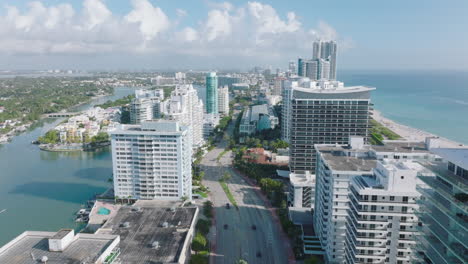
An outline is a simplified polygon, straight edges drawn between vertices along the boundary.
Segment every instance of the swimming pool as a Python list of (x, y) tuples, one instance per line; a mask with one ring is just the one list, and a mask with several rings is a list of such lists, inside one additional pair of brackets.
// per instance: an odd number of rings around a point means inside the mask
[(100, 207), (98, 210), (97, 214), (102, 215), (109, 215), (111, 211), (108, 209), (104, 207)]

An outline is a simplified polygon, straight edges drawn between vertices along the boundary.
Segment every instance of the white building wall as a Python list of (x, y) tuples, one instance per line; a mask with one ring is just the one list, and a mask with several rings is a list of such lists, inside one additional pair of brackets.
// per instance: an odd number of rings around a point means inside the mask
[(151, 200), (178, 200), (184, 197), (191, 198), (191, 177), (192, 139), (189, 127), (181, 127), (177, 122), (169, 121), (161, 121), (157, 122), (145, 122), (140, 125), (122, 125), (111, 133), (114, 184), (115, 198), (125, 198)]
[(219, 114), (224, 115), (229, 115), (229, 93), (228, 86), (223, 86), (225, 87), (218, 88), (218, 106)]

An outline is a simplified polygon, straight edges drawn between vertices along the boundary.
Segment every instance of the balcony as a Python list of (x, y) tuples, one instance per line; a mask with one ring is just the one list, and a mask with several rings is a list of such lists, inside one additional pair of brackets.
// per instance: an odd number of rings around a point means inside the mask
[[(463, 263), (467, 263), (468, 261), (468, 251), (466, 247), (465, 247), (461, 244), (457, 242), (450, 242), (443, 232), (444, 232), (443, 229), (435, 225), (428, 225), (430, 226), (425, 226), (422, 228), (424, 233), (425, 233), (427, 238), (436, 238), (433, 240), (437, 240), (442, 245), (444, 249), (447, 249), (452, 253), (451, 255), (455, 256), (458, 259)], [(447, 252), (448, 251), (444, 250), (443, 252)]]
[[(450, 183), (455, 187), (459, 189), (460, 192), (468, 193), (468, 187), (467, 180), (462, 177), (463, 176), (458, 176), (454, 174), (448, 170), (445, 163), (430, 163), (424, 162), (426, 163), (421, 163), (422, 165), (432, 172), (436, 174)], [(424, 177), (428, 175), (427, 173), (420, 173), (419, 177)], [(429, 175), (431, 174), (430, 172)]]
[(418, 203), (426, 207), (427, 207), (426, 203), (432, 204), (435, 207), (446, 216), (453, 220), (453, 222), (457, 224), (464, 229), (464, 232), (468, 232), (468, 217), (464, 214), (459, 215), (449, 210), (450, 205), (447, 201), (436, 196), (434, 191), (429, 189), (419, 187), (418, 185), (417, 189), (424, 197), (428, 201), (418, 200)]
[(456, 257), (447, 255), (447, 251), (445, 247), (437, 238), (430, 236), (421, 236), (422, 240), (421, 238), (419, 241), (424, 248), (425, 250), (424, 251), (427, 257), (435, 264), (443, 263), (448, 264), (461, 264), (465, 262), (461, 261), (457, 258)]
[(450, 202), (456, 206), (461, 210), (464, 211), (468, 211), (468, 205), (456, 199), (453, 192), (450, 188), (439, 181), (434, 177), (420, 176), (419, 178), (425, 183), (431, 187), (445, 198)]
[[(451, 237), (456, 240), (460, 243), (463, 244), (464, 247), (468, 247), (468, 236), (467, 232), (463, 232), (462, 230), (451, 227), (450, 226), (447, 222), (439, 221), (441, 220), (436, 217), (438, 213), (438, 212), (429, 211), (424, 213), (418, 212), (417, 214), (420, 218), (425, 224), (425, 226), (429, 226), (430, 228), (434, 227), (439, 230), (442, 228), (444, 232), (445, 233), (446, 233), (448, 237)], [(419, 228), (417, 229), (421, 229), (423, 228)]]

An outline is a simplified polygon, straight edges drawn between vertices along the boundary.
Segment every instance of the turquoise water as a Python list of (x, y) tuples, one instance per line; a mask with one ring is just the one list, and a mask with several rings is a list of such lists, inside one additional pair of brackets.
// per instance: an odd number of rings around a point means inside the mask
[(373, 93), (372, 98), (376, 109), (382, 112), (384, 116), (400, 123), (424, 130), (468, 145), (468, 72), (432, 72), (426, 71), (390, 72), (374, 72), (344, 71), (339, 73), (338, 78), (347, 85), (363, 85), (374, 86), (378, 89)]
[[(0, 211), (7, 209), (0, 216), (0, 246), (26, 230), (56, 231), (61, 228), (75, 228), (79, 226), (74, 222), (75, 214), (81, 207), (83, 203), (90, 199), (93, 195), (102, 193), (111, 185), (107, 180), (112, 177), (111, 156), (108, 148), (92, 152), (57, 153), (40, 151), (36, 145), (30, 143), (51, 128), (59, 121), (57, 120), (53, 123), (47, 123), (28, 132), (13, 138), (11, 143), (4, 145), (0, 145)], [(113, 96), (99, 99), (97, 103), (101, 103), (109, 99), (113, 100), (134, 93), (132, 88), (117, 88)], [(88, 104), (79, 107), (83, 109), (90, 106)]]
[(100, 215), (109, 215), (111, 211), (108, 209), (104, 207), (101, 207), (99, 208), (97, 213)]

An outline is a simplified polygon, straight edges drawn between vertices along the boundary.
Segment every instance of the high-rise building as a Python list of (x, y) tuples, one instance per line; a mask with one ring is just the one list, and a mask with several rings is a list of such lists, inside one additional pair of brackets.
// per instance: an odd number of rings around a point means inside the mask
[(226, 116), (229, 115), (229, 91), (228, 86), (225, 86), (218, 89), (218, 110), (219, 114)]
[(203, 119), (204, 117), (203, 104), (202, 100), (198, 98), (198, 94), (191, 84), (183, 84), (181, 85), (177, 85), (170, 98), (163, 103), (162, 109), (165, 119), (168, 119), (178, 121), (181, 125), (190, 126), (191, 128), (193, 137), (192, 142), (194, 148), (201, 146), (203, 143)]
[[(401, 202), (398, 197), (405, 194), (411, 198), (407, 201), (414, 203), (411, 199), (418, 197), (415, 186), (418, 181), (415, 177), (422, 167), (417, 162), (434, 160), (436, 156), (430, 153), (428, 146), (423, 143), (417, 142), (387, 141), (383, 145), (375, 146), (365, 145), (362, 137), (350, 137), (348, 145), (326, 144), (316, 145), (317, 153), (317, 160), (314, 217), (314, 229), (323, 249), (328, 263), (379, 263), (388, 258), (388, 263), (398, 263), (397, 258), (400, 253), (396, 250), (398, 234), (403, 229), (402, 234), (412, 235), (416, 231), (414, 226), (418, 221), (412, 210), (403, 208), (411, 215), (405, 215), (401, 220), (398, 216), (398, 207)], [(368, 200), (353, 201), (352, 183), (355, 178), (373, 179), (365, 182), (371, 182), (368, 192), (374, 189), (379, 201), (370, 196)], [(373, 240), (368, 238), (354, 237), (356, 227), (358, 233), (368, 231), (380, 237), (375, 243), (365, 243)], [(408, 242), (406, 252), (412, 252), (410, 246), (413, 242), (414, 237), (407, 237)], [(390, 174), (397, 176), (404, 176), (409, 182), (400, 182)], [(366, 258), (373, 253), (362, 249), (374, 250), (375, 262)], [(364, 210), (356, 219), (351, 214), (366, 208), (371, 211)], [(382, 244), (394, 249), (385, 252), (381, 250)], [(371, 202), (380, 207), (374, 209), (376, 213), (372, 212)], [(366, 212), (370, 212), (368, 216), (358, 219)], [(387, 236), (386, 230), (392, 231), (392, 236)], [(377, 224), (379, 228), (372, 228), (371, 224)], [(398, 226), (400, 219), (402, 224), (407, 227)], [(387, 218), (392, 212), (396, 212), (392, 217)], [(349, 248), (350, 252), (345, 252), (345, 248)], [(378, 219), (374, 219), (376, 215), (380, 215)], [(406, 253), (400, 256), (408, 257)]]
[[(322, 59), (328, 62), (329, 62), (329, 70), (327, 74), (330, 77), (326, 79), (332, 80), (336, 80), (336, 71), (337, 45), (335, 41), (315, 41), (313, 44), (313, 53), (312, 60)], [(321, 77), (324, 79), (326, 78)]]
[(320, 66), (320, 62), (317, 58), (316, 60), (311, 60), (305, 61), (303, 62), (305, 66), (305, 75), (303, 75), (311, 80), (319, 80), (320, 78), (319, 79)]
[(292, 88), (293, 82), (291, 81), (285, 81), (284, 84), (282, 93), (282, 97), (281, 122), (281, 139), (289, 143), (290, 141), (290, 128), (291, 114), (291, 110), (292, 110), (290, 106), (292, 99), (291, 94), (292, 96)]
[(305, 65), (303, 63), (304, 60), (302, 58), (298, 58), (297, 68), (297, 72), (298, 76), (302, 76), (301, 77), (305, 76)]
[(206, 75), (206, 113), (209, 114), (217, 114), (218, 112), (218, 80), (215, 72), (211, 72)]
[(130, 122), (133, 124), (138, 124), (145, 121), (149, 121), (160, 117), (161, 105), (162, 100), (164, 100), (164, 93), (162, 89), (158, 89), (154, 90), (135, 90), (135, 97), (130, 104)]
[(468, 191), (468, 148), (457, 148), (453, 149), (441, 148), (430, 149), (443, 160), (435, 161), (426, 160), (420, 163), (425, 167), (426, 171), (419, 173), (419, 179), (424, 183), (417, 187), (422, 195), (422, 199), (419, 202), (421, 206), (418, 214), (422, 223), (421, 232), (417, 245), (417, 250), (424, 252), (424, 258), (430, 260), (430, 263), (436, 264), (468, 263), (468, 207), (467, 203)]
[(398, 161), (379, 161), (374, 171), (374, 177), (359, 176), (351, 179), (349, 190), (349, 208), (346, 220), (345, 261), (341, 258), (336, 262), (330, 263), (345, 263), (349, 264), (360, 263), (395, 263), (404, 264), (417, 263), (414, 259), (417, 253), (414, 249), (416, 242), (418, 219), (415, 213), (418, 208), (416, 201), (420, 196), (416, 189), (418, 171), (421, 166), (417, 163), (409, 161)]
[(192, 139), (190, 127), (181, 126), (178, 122), (163, 120), (159, 121), (144, 122), (139, 125), (121, 125), (111, 132), (114, 190), (116, 199), (145, 200), (179, 200), (183, 198), (192, 199), (192, 177), (191, 173), (192, 151)]
[(284, 84), (287, 79), (284, 77), (276, 77), (274, 80), (273, 90), (272, 95), (278, 95), (278, 96), (282, 95)]
[(185, 81), (186, 77), (186, 74), (183, 72), (176, 72), (175, 75), (175, 79), (179, 81)]
[(296, 74), (296, 63), (294, 61), (290, 61), (288, 67), (289, 72), (293, 74)]
[(317, 60), (318, 64), (317, 79), (318, 80), (331, 80), (330, 76), (331, 76), (331, 62), (323, 59), (319, 59)]
[(347, 144), (350, 136), (360, 136), (364, 137), (366, 142), (369, 135), (370, 111), (371, 103), (370, 92), (376, 88), (361, 86), (344, 87), (343, 83), (322, 81), (318, 82), (304, 81), (300, 82), (292, 82), (290, 100), (287, 104), (288, 109), (284, 110), (290, 115), (284, 117), (290, 119), (285, 121), (289, 124), (290, 158), (290, 171), (296, 173), (305, 173), (306, 171), (315, 175), (316, 158), (315, 144)]

